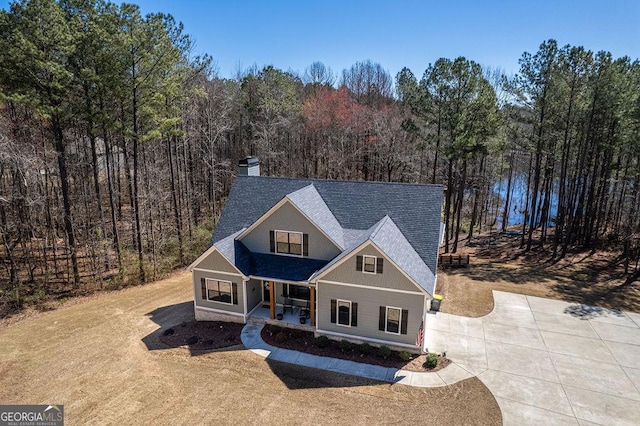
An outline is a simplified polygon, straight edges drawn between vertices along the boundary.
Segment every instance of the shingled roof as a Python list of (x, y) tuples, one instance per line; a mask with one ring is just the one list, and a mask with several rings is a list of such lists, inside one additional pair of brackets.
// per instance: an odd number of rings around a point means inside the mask
[[(291, 199), (292, 193), (308, 187), (294, 196), (296, 205), (303, 206), (303, 211), (314, 211), (313, 206), (320, 201), (315, 194), (319, 195), (326, 206), (343, 231), (342, 241), (336, 241), (344, 248), (351, 242), (361, 240), (364, 232), (387, 216), (392, 219), (393, 223), (433, 274), (436, 270), (440, 228), (440, 217), (442, 201), (442, 186), (431, 185), (372, 182), (285, 178), (258, 176), (238, 176), (231, 190), (222, 214), (212, 238), (212, 243), (216, 243), (250, 226), (277, 203), (287, 196)], [(316, 222), (322, 223), (323, 230), (333, 238), (336, 229), (335, 224), (321, 206), (310, 218)]]

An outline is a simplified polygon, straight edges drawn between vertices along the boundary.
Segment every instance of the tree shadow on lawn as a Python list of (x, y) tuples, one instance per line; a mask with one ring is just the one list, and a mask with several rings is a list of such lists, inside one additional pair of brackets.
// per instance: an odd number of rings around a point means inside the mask
[(240, 339), (240, 331), (244, 324), (209, 322), (195, 322), (193, 302), (184, 302), (178, 304), (160, 307), (145, 315), (161, 327), (141, 339), (149, 350), (163, 350), (181, 347), (188, 349), (191, 357), (214, 352), (245, 350)]
[(291, 390), (329, 388), (337, 388), (367, 386), (378, 385), (390, 385), (390, 383), (375, 380), (362, 377), (323, 370), (274, 360), (267, 358), (265, 361), (274, 374), (278, 377), (287, 388)]
[(538, 283), (546, 286), (564, 301), (587, 305), (595, 305), (616, 310), (624, 310), (634, 312), (640, 312), (640, 275), (625, 275), (620, 271), (612, 271), (612, 265), (597, 264), (589, 268), (581, 268), (561, 267), (543, 264), (531, 265), (486, 262), (488, 263), (473, 264), (464, 269), (452, 269), (447, 271), (448, 275), (464, 277), (477, 282), (493, 283), (504, 282), (516, 285), (529, 285)]

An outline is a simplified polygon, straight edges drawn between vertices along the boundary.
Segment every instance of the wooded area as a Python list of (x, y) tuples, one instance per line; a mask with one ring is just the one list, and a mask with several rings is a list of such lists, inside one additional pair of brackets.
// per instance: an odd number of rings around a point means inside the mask
[[(219, 78), (209, 56), (193, 56), (191, 39), (171, 16), (160, 14), (142, 16), (137, 6), (93, 0), (23, 0), (0, 12), (0, 227), (3, 247), (0, 277), (0, 315), (49, 294), (59, 297), (152, 280), (193, 260), (205, 247), (241, 159), (249, 154), (261, 158), (263, 175), (445, 184), (445, 252), (457, 252), (461, 239), (488, 229), (505, 230), (514, 207), (523, 217), (519, 229), (523, 251), (549, 246), (552, 259), (560, 259), (573, 249), (619, 251), (627, 273), (637, 275), (640, 246), (640, 62), (546, 40), (535, 53), (522, 54), (519, 73), (511, 77), (462, 57), (436, 60), (419, 79), (406, 67), (394, 79), (379, 63), (361, 61), (337, 74), (320, 62), (313, 63), (300, 75), (271, 67), (239, 69), (234, 79)], [(524, 203), (517, 206), (513, 198), (516, 182), (526, 182)]]

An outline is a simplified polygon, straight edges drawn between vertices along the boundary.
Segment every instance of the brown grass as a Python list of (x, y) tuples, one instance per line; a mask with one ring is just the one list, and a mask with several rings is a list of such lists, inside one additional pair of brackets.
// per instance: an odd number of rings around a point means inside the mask
[(492, 290), (496, 290), (549, 298), (576, 303), (581, 303), (634, 312), (640, 312), (640, 282), (637, 275), (625, 275), (622, 264), (615, 253), (606, 252), (588, 253), (575, 252), (556, 262), (551, 262), (551, 253), (539, 247), (526, 254), (519, 246), (519, 236), (502, 236), (494, 234), (482, 236), (463, 246), (461, 253), (471, 254), (471, 265), (466, 268), (439, 270), (436, 292), (445, 297), (441, 305), (441, 311), (462, 315), (476, 317), (488, 314), (493, 308)]
[(190, 274), (182, 273), (152, 284), (94, 296), (72, 302), (53, 311), (40, 313), (0, 326), (0, 401), (4, 404), (65, 404), (66, 424), (330, 424), (347, 421), (354, 424), (404, 423), (427, 422), (438, 424), (501, 424), (501, 415), (495, 399), (476, 377), (447, 387), (422, 389), (384, 383), (266, 360), (246, 350), (240, 345), (220, 350), (191, 352), (184, 348), (168, 348), (158, 340), (164, 329), (193, 319), (192, 291)]

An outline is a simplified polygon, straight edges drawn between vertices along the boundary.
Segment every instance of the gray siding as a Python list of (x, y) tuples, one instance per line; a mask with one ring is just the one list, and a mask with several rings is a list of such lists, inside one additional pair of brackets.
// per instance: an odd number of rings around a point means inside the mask
[(195, 268), (202, 269), (220, 271), (229, 273), (233, 274), (237, 274), (238, 270), (222, 255), (216, 250), (215, 250), (202, 260), (199, 264), (195, 265)]
[[(392, 292), (375, 289), (367, 289), (330, 284), (320, 281), (317, 286), (318, 308), (318, 320), (317, 329), (352, 335), (356, 337), (368, 338), (414, 345), (417, 333), (423, 317), (423, 310), (424, 296)], [(392, 306), (408, 310), (407, 335), (387, 333), (378, 329), (379, 323), (379, 306)], [(331, 299), (340, 299), (358, 303), (357, 327), (346, 327), (331, 323)]]
[(247, 307), (249, 312), (257, 305), (262, 302), (262, 283), (260, 280), (256, 280), (252, 279), (247, 282)]
[(250, 251), (260, 253), (270, 253), (270, 241), (269, 230), (295, 231), (305, 233), (309, 235), (309, 258), (315, 259), (328, 260), (332, 259), (340, 253), (340, 249), (333, 244), (326, 236), (289, 202), (285, 202), (280, 208), (243, 238), (242, 241)]
[(386, 258), (383, 261), (383, 274), (373, 274), (365, 273), (356, 269), (357, 256), (364, 255), (370, 255), (380, 258), (384, 256), (372, 245), (367, 245), (362, 249), (348, 257), (342, 264), (321, 278), (323, 280), (348, 283), (381, 288), (389, 288), (408, 291), (420, 292), (422, 290), (418, 287), (403, 274)]
[[(195, 304), (198, 306), (211, 308), (231, 312), (243, 314), (244, 310), (242, 277), (235, 275), (226, 274), (195, 270), (193, 272), (194, 296)], [(219, 280), (229, 281), (237, 284), (238, 294), (238, 304), (234, 305), (206, 300), (202, 298), (201, 287), (201, 278), (207, 278)]]

